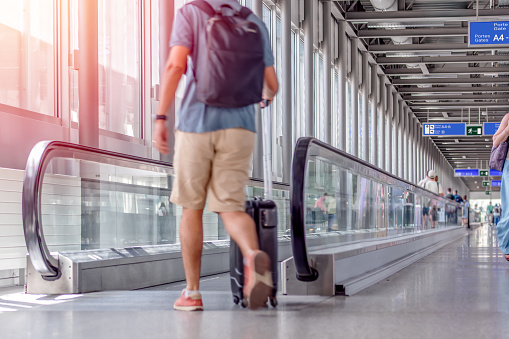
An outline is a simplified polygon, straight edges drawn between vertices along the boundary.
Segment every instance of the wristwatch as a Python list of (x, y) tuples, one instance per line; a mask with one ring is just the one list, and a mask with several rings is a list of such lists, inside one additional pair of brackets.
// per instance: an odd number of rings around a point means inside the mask
[(156, 115), (156, 118), (154, 119), (159, 120), (167, 120), (167, 116), (165, 115)]

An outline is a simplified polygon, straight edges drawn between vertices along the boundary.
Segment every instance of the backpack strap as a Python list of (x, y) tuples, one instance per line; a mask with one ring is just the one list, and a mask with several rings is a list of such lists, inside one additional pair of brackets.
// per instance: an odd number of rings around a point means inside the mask
[(244, 19), (248, 19), (246, 18), (253, 13), (252, 12), (249, 8), (243, 6), (240, 11), (239, 14), (240, 17)]
[(216, 11), (214, 9), (209, 3), (204, 0), (196, 0), (190, 3), (190, 4), (195, 6), (202, 10), (204, 12), (211, 17), (216, 15)]

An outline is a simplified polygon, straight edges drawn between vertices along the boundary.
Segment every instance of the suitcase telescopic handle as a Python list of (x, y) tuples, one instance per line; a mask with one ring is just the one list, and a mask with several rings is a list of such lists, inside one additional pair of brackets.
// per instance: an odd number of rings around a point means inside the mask
[(272, 163), (271, 140), (270, 117), (270, 110), (266, 108), (270, 103), (270, 101), (264, 99), (265, 109), (261, 108), (262, 132), (263, 158), (264, 187), (264, 191), (265, 199), (269, 200), (273, 200), (272, 181)]

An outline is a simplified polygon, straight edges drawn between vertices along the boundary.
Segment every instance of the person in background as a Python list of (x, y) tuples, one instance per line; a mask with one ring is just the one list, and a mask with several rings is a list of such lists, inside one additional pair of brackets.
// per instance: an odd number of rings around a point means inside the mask
[(487, 205), (488, 222), (490, 225), (493, 224), (493, 213), (494, 207), (491, 200), (490, 201), (490, 202), (488, 206)]
[(317, 200), (315, 203), (314, 208), (320, 208), (324, 214), (325, 213), (326, 213), (325, 201), (326, 201), (328, 194), (326, 193), (324, 193), (323, 196), (318, 199)]
[(429, 175), (429, 171), (430, 170), (426, 171), (425, 176), (420, 182), (419, 180), (418, 186), (423, 187), (424, 187), (425, 183), (430, 180), (429, 176), (427, 175)]
[(439, 193), (438, 194), (442, 196), (444, 196), (444, 192), (443, 187), (439, 182), (438, 175), (436, 175), (435, 178), (435, 182), (439, 183), (438, 184), (439, 189)]
[(466, 196), (465, 194), (462, 200), (463, 210), (462, 217), (463, 225), (469, 227), (468, 219), (469, 215), (469, 206), (470, 206)]
[[(509, 216), (507, 212), (507, 205), (509, 202), (509, 187), (507, 186), (509, 182), (509, 161), (506, 157), (504, 161), (500, 194), (501, 194), (502, 210), (501, 217), (496, 228), (497, 229), (498, 245), (504, 255), (506, 260), (509, 261)], [(505, 114), (496, 133), (493, 136), (493, 147), (497, 147), (508, 139), (509, 135), (509, 114)]]
[[(446, 219), (448, 223), (451, 223), (453, 219), (455, 214), (456, 208), (452, 205), (447, 204), (446, 209)], [(454, 197), (452, 193), (452, 189), (451, 188), (447, 188), (447, 193), (445, 196), (447, 199), (452, 200), (454, 201)]]
[(337, 219), (337, 214), (336, 199), (333, 194), (332, 196), (328, 197), (325, 204), (326, 205), (326, 209), (328, 220), (328, 227), (327, 231), (329, 232), (332, 231), (332, 227), (335, 222)]
[(435, 182), (436, 174), (434, 170), (429, 170), (428, 172), (428, 176), (429, 180), (424, 183), (424, 186), (421, 186), (424, 188), (431, 191), (436, 194), (439, 194), (440, 188), (440, 186), (438, 182), (436, 180)]
[(500, 210), (497, 208), (495, 208), (493, 212), (493, 217), (495, 226), (496, 224), (497, 226), (500, 220)]

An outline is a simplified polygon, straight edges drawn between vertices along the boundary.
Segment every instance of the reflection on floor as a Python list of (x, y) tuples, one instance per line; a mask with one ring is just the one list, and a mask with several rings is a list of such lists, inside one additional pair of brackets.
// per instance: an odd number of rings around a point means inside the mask
[(360, 338), (481, 338), (485, 337), (502, 338), (508, 333), (509, 295), (509, 265), (497, 249), (493, 226), (483, 226), (470, 231), (467, 236), (445, 247), (385, 280), (351, 297), (315, 297), (279, 296), (279, 308), (250, 311), (232, 305), (228, 275), (205, 277), (201, 284), (206, 312), (191, 313), (172, 311), (172, 303), (185, 285), (178, 283), (135, 291), (118, 291), (73, 296), (29, 296), (11, 291), (0, 296), (0, 308), (4, 313), (0, 315), (0, 329), (2, 338), (233, 338)]

